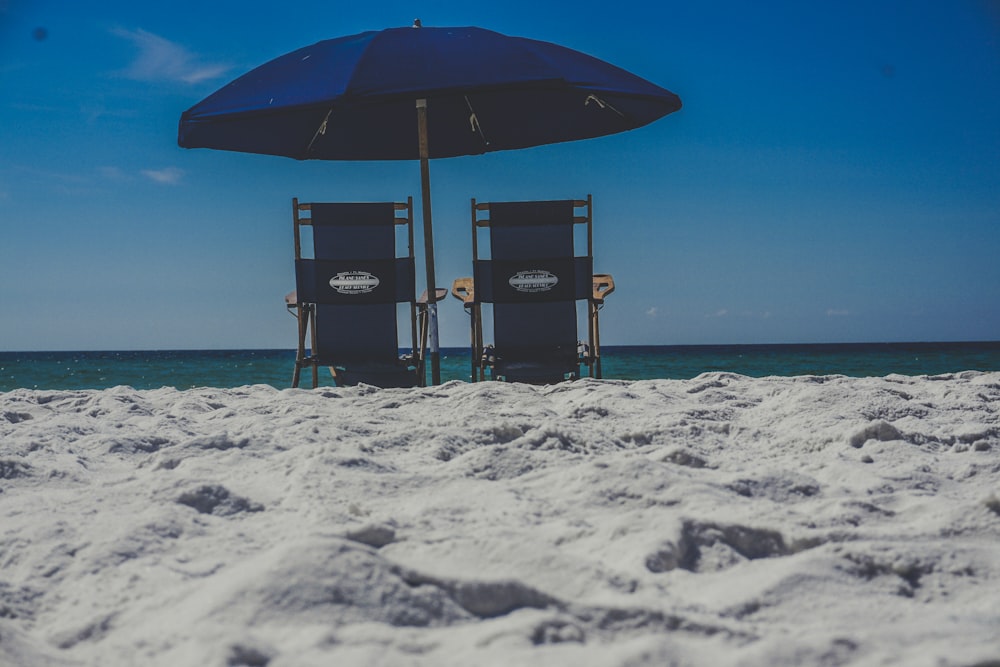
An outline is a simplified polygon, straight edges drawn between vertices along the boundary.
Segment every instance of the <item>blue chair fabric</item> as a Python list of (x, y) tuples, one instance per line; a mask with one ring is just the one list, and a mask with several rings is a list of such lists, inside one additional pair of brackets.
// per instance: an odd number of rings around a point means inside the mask
[[(412, 199), (404, 203), (299, 203), (297, 199), (293, 201), (296, 249), (296, 306), (299, 319), (299, 344), (292, 386), (298, 386), (301, 368), (312, 367), (314, 387), (318, 384), (317, 367), (330, 366), (338, 386), (364, 383), (384, 387), (411, 387), (423, 384), (422, 354), (417, 339), (415, 276), (412, 236)], [(412, 341), (410, 354), (401, 359), (397, 328), (398, 323), (397, 304), (410, 303)], [(408, 224), (409, 246), (406, 256), (397, 257), (397, 224)], [(312, 228), (312, 257), (303, 256), (302, 227)], [(396, 217), (399, 210), (405, 211), (405, 217)]]
[[(474, 246), (473, 271), (473, 299), (466, 304), (472, 311), (474, 365), (486, 354), (493, 379), (535, 383), (552, 383), (579, 377), (581, 363), (590, 363), (592, 357), (579, 355), (580, 337), (577, 325), (577, 301), (591, 301), (593, 293), (593, 257), (591, 242), (591, 199), (584, 200), (472, 203)], [(482, 340), (482, 307), (485, 303), (492, 306), (493, 334), (493, 351), (485, 349)], [(481, 227), (489, 227), (489, 259), (480, 259), (476, 230)], [(575, 229), (577, 225), (587, 225), (587, 252), (579, 257), (575, 252)], [(588, 333), (589, 350), (596, 349), (592, 324)], [(473, 380), (485, 375), (485, 364), (473, 371)], [(588, 306), (588, 316), (595, 309)], [(582, 207), (585, 215), (576, 213)], [(479, 217), (482, 211), (489, 217)]]

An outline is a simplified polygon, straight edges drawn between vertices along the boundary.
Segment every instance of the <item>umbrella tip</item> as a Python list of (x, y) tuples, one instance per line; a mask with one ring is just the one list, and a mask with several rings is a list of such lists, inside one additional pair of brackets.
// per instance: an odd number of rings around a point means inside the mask
[(421, 21), (419, 18), (415, 18), (417, 19), (414, 19), (412, 27), (415, 28), (421, 28), (422, 26)]

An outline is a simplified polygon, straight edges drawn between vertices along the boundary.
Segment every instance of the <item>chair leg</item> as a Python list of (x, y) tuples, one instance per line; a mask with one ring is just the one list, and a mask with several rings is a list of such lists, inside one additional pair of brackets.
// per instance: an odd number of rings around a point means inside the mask
[(422, 387), (426, 387), (426, 377), (425, 356), (429, 332), (429, 320), (426, 307), (421, 307), (419, 313), (419, 344), (420, 348), (419, 359), (419, 379), (418, 384)]
[(314, 389), (318, 387), (318, 373), (317, 352), (316, 348), (317, 340), (317, 319), (314, 312), (311, 317), (310, 336), (311, 349), (310, 347), (312, 374), (312, 388)]
[(482, 381), (486, 380), (483, 356), (485, 350), (483, 338), (482, 309), (480, 304), (475, 304), (473, 315), (474, 335), (474, 352), (472, 361), (473, 367), (473, 381)]
[(293, 376), (291, 386), (292, 388), (296, 388), (299, 386), (301, 369), (302, 365), (302, 359), (301, 354), (297, 352), (296, 359), (294, 365)]
[(478, 355), (481, 354), (478, 343), (477, 310), (473, 305), (469, 310), (470, 323), (471, 353), (470, 363), (471, 371), (471, 381), (474, 383), (478, 381), (477, 373), (478, 371)]
[(308, 326), (309, 316), (309, 308), (299, 306), (297, 314), (298, 334), (298, 343), (292, 381), (292, 387), (296, 389), (299, 385), (302, 366), (305, 362), (305, 339)]
[(602, 357), (600, 347), (599, 318), (599, 310), (598, 305), (592, 303), (590, 307), (592, 308), (591, 337), (591, 353), (593, 359), (591, 369), (591, 374), (598, 379), (602, 379)]

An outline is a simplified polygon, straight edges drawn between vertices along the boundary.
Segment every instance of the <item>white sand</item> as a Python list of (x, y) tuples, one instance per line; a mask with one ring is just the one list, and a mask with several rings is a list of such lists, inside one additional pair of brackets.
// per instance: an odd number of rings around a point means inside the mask
[(583, 381), (558, 387), (458, 383), (418, 390), (334, 389), (279, 391), (266, 386), (197, 390), (15, 391), (0, 395), (0, 665), (304, 666), (337, 665), (996, 665), (1000, 659), (1000, 373), (968, 373), (928, 378), (750, 378), (714, 372), (689, 381)]

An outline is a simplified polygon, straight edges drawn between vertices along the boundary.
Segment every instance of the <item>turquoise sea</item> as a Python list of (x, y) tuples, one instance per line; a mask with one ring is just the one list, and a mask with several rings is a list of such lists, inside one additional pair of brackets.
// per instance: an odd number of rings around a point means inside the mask
[[(709, 371), (726, 371), (755, 377), (836, 374), (859, 377), (893, 375), (934, 375), (967, 370), (1000, 371), (1000, 342), (963, 342), (959, 343), (910, 343), (755, 345), (653, 346), (604, 346), (603, 370), (605, 379), (687, 379)], [(202, 386), (233, 387), (251, 384), (268, 384), (278, 388), (290, 387), (294, 357), (294, 350), (188, 350), (168, 351), (0, 352), (0, 392), (20, 388), (47, 389), (99, 389), (122, 385), (145, 389), (167, 386), (183, 389)], [(442, 381), (470, 379), (470, 351), (462, 348), (442, 349)], [(332, 384), (328, 372), (320, 373), (321, 383)]]

